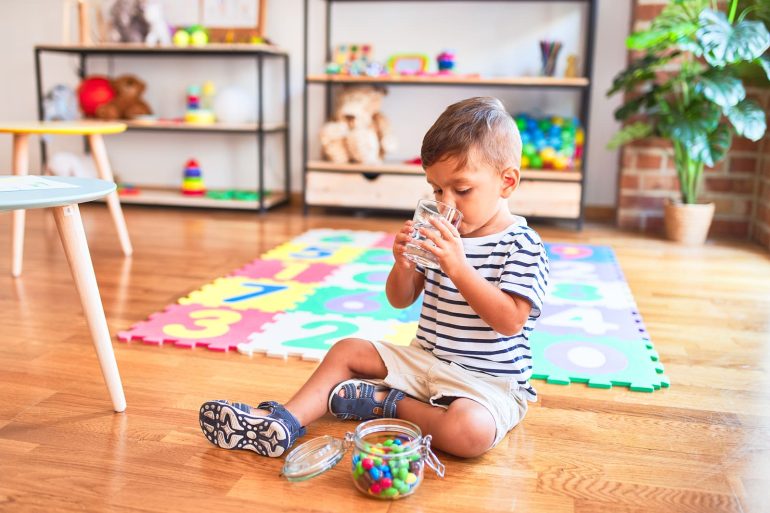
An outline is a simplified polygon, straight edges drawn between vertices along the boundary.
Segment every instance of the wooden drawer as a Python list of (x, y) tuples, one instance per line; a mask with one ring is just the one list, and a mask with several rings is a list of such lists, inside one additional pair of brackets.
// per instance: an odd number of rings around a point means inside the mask
[(307, 171), (306, 200), (308, 205), (351, 207), (413, 211), (419, 199), (433, 198), (432, 188), (428, 185), (423, 175), (387, 174), (380, 174), (373, 178), (368, 178), (361, 173), (336, 173), (317, 171)]
[(509, 204), (513, 213), (525, 216), (542, 217), (579, 218), (580, 211), (581, 183), (546, 181), (524, 181), (520, 182), (519, 188), (509, 197)]

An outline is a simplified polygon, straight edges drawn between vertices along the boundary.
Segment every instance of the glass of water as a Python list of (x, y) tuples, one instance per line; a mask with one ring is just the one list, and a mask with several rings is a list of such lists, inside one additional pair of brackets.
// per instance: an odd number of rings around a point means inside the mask
[(433, 254), (421, 247), (419, 243), (427, 238), (420, 233), (420, 228), (424, 228), (439, 233), (437, 229), (431, 224), (430, 219), (436, 217), (444, 218), (452, 225), (457, 228), (461, 222), (462, 216), (461, 212), (449, 205), (438, 201), (425, 199), (419, 201), (413, 217), (414, 224), (411, 236), (413, 241), (406, 244), (406, 251), (405, 256), (410, 260), (422, 266), (435, 269), (439, 269), (440, 267)]

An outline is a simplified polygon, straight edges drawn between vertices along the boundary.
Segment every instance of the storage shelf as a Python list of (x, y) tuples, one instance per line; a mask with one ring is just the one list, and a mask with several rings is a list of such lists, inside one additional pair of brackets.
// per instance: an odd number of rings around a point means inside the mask
[(307, 83), (381, 84), (398, 85), (441, 85), (476, 86), (480, 85), (495, 86), (504, 86), (566, 88), (586, 88), (589, 84), (589, 79), (581, 77), (568, 78), (564, 77), (480, 77), (456, 75), (393, 76), (380, 76), (376, 77), (340, 75), (315, 74), (306, 76)]
[(283, 123), (264, 123), (260, 131), (257, 123), (223, 123), (199, 124), (187, 123), (183, 121), (165, 120), (120, 120), (131, 130), (162, 131), (198, 132), (253, 133), (263, 132), (267, 133), (285, 131), (288, 127)]
[[(419, 165), (414, 164), (392, 163), (386, 163), (379, 165), (349, 164), (340, 164), (324, 161), (308, 161), (306, 166), (308, 171), (321, 171), (347, 173), (372, 173), (420, 175), (424, 173), (423, 168)], [(524, 169), (521, 174), (523, 180), (553, 181), (566, 182), (580, 182), (582, 178), (582, 173), (578, 171), (568, 171), (536, 170)]]
[(113, 54), (172, 55), (253, 55), (259, 54), (287, 56), (286, 51), (278, 47), (272, 45), (212, 43), (199, 47), (151, 46), (141, 43), (106, 43), (104, 44), (81, 45), (71, 44), (52, 44), (36, 45), (35, 50), (66, 53), (101, 54), (109, 55)]
[[(203, 208), (241, 209), (246, 210), (259, 210), (260, 205), (258, 200), (222, 200), (203, 197), (183, 195), (178, 188), (169, 188), (145, 186), (137, 185), (140, 192), (136, 194), (120, 194), (120, 203), (127, 204), (158, 205)], [(281, 191), (271, 191), (264, 199), (264, 207), (268, 209), (288, 202), (288, 196)]]

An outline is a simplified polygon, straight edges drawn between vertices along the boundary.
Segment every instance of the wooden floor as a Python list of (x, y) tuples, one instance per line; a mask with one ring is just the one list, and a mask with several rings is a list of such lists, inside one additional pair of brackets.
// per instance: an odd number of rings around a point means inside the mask
[[(113, 414), (52, 219), (37, 210), (29, 213), (24, 277), (10, 279), (10, 214), (0, 215), (0, 512), (131, 511), (139, 512), (234, 511), (424, 512), (507, 511), (562, 513), (770, 512), (770, 257), (759, 248), (746, 244), (712, 244), (700, 249), (684, 249), (661, 241), (590, 225), (581, 233), (542, 226), (544, 240), (610, 244), (615, 250), (672, 383), (670, 389), (649, 394), (589, 389), (582, 385), (558, 386), (535, 382), (541, 396), (522, 423), (496, 449), (473, 461), (440, 456), (448, 468), (445, 480), (429, 475), (414, 497), (392, 503), (372, 500), (358, 494), (352, 486), (347, 461), (318, 479), (292, 485), (278, 475), (282, 462), (215, 448), (202, 437), (197, 424), (197, 407), (206, 399), (225, 398), (256, 402), (267, 398), (285, 401), (313, 370), (315, 364), (195, 350), (114, 343), (128, 401), (125, 414)], [(261, 217), (250, 213), (125, 208), (136, 256), (124, 260), (105, 206), (88, 204), (82, 211), (111, 332), (123, 330), (210, 280), (224, 274), (307, 229), (325, 227), (395, 230), (400, 220), (310, 215), (284, 210)], [(310, 427), (309, 436), (342, 435), (355, 425), (325, 418)]]

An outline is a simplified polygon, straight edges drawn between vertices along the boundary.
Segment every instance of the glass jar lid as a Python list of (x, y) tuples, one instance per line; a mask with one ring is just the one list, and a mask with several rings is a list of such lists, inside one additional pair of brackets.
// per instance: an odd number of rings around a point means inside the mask
[(291, 481), (303, 481), (319, 475), (335, 466), (343, 457), (347, 448), (345, 441), (326, 435), (311, 440), (298, 446), (287, 455), (281, 474)]

